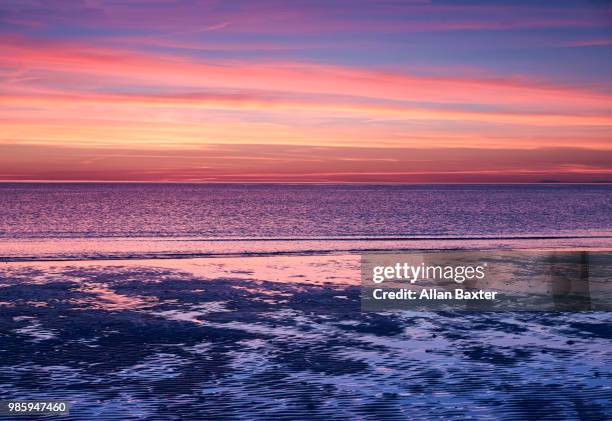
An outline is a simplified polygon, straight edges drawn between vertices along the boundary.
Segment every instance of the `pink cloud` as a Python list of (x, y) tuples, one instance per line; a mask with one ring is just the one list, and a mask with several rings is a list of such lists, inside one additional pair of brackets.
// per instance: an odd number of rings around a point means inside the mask
[(505, 106), (539, 107), (550, 111), (604, 109), (612, 104), (612, 96), (590, 90), (542, 83), (534, 81), (498, 78), (436, 77), (420, 76), (380, 69), (370, 69), (303, 62), (270, 62), (226, 60), (200, 60), (179, 55), (145, 53), (111, 48), (95, 47), (73, 43), (54, 43), (3, 37), (0, 47), (0, 64), (6, 67), (50, 74), (85, 75), (96, 77), (98, 83), (105, 81), (109, 89), (118, 81), (148, 87), (153, 85), (175, 89), (190, 88), (254, 90), (274, 90), (289, 93), (350, 95), (398, 101), (421, 101), (445, 103), (466, 103)]

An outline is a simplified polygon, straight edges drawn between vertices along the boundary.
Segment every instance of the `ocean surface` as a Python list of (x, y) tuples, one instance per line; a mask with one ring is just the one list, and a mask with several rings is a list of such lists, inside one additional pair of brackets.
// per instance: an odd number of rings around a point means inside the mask
[(538, 236), (591, 235), (612, 231), (612, 185), (329, 185), (135, 184), (0, 184), (0, 199), (2, 206), (0, 217), (0, 234), (3, 238), (112, 237), (196, 237), (213, 238), (236, 237), (241, 238), (393, 236), (433, 237), (438, 236)]
[[(543, 261), (552, 261), (564, 252), (578, 250), (593, 266), (601, 254), (612, 249), (612, 185), (280, 185), (98, 184), (0, 184), (0, 399), (64, 399), (70, 401), (70, 416), (48, 418), (81, 420), (264, 419), (551, 419), (612, 420), (612, 317), (610, 312), (468, 312), (360, 311), (360, 253), (366, 251), (521, 250)], [(530, 279), (528, 270), (512, 272), (523, 263), (502, 258), (500, 265), (509, 265), (504, 282), (515, 285)], [(606, 287), (607, 274), (594, 266), (581, 271)]]
[(612, 185), (311, 185), (153, 184), (0, 184), (0, 239), (0, 260), (27, 259), (182, 257), (261, 254), (448, 248), (607, 247), (612, 237)]

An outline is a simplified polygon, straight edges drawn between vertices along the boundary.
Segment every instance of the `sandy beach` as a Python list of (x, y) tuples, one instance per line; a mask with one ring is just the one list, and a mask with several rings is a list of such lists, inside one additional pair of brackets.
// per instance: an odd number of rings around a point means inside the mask
[(279, 418), (344, 419), (379, 417), (394, 419), (437, 417), (494, 419), (527, 416), (603, 419), (610, 417), (610, 313), (530, 313), (401, 312), (369, 313), (360, 311), (359, 287), (355, 280), (359, 262), (355, 254), (275, 258), (209, 259), (3, 263), (0, 267), (2, 343), (0, 350), (0, 398), (68, 399), (72, 405), (70, 419), (166, 419), (175, 416), (223, 419)]

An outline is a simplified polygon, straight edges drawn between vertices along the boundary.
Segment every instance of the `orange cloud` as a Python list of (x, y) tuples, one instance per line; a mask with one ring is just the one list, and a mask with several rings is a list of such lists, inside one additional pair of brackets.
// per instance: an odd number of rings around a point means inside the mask
[(520, 181), (531, 182), (554, 178), (563, 181), (612, 181), (611, 152), (579, 148), (550, 148), (503, 150), (452, 148), (441, 149), (429, 148), (349, 148), (272, 145), (209, 145), (189, 152), (173, 149), (152, 153), (134, 149), (70, 148), (71, 147), (20, 145), (8, 145), (0, 159), (0, 179), (23, 180), (124, 180), (147, 181), (227, 181), (352, 182), (497, 182)]
[(533, 125), (540, 126), (612, 126), (612, 115), (581, 115), (495, 112), (487, 111), (467, 111), (422, 107), (343, 102), (327, 100), (323, 101), (285, 98), (274, 98), (266, 95), (242, 94), (135, 95), (88, 94), (79, 95), (31, 95), (27, 96), (9, 95), (0, 98), (0, 104), (7, 106), (33, 106), (55, 108), (102, 104), (118, 107), (167, 108), (190, 108), (242, 110), (303, 110), (364, 115), (374, 118), (381, 118), (419, 120), (475, 121)]

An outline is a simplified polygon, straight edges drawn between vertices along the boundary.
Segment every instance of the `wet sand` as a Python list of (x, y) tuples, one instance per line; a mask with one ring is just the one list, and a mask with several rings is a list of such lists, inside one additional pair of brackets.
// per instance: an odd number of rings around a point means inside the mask
[(71, 401), (70, 419), (270, 419), (418, 419), (443, 417), (453, 419), (608, 419), (612, 418), (612, 366), (610, 313), (511, 313), (411, 312), (361, 313), (358, 280), (358, 255), (331, 255), (264, 258), (207, 259), (4, 263), (0, 265), (0, 399), (67, 399)]

